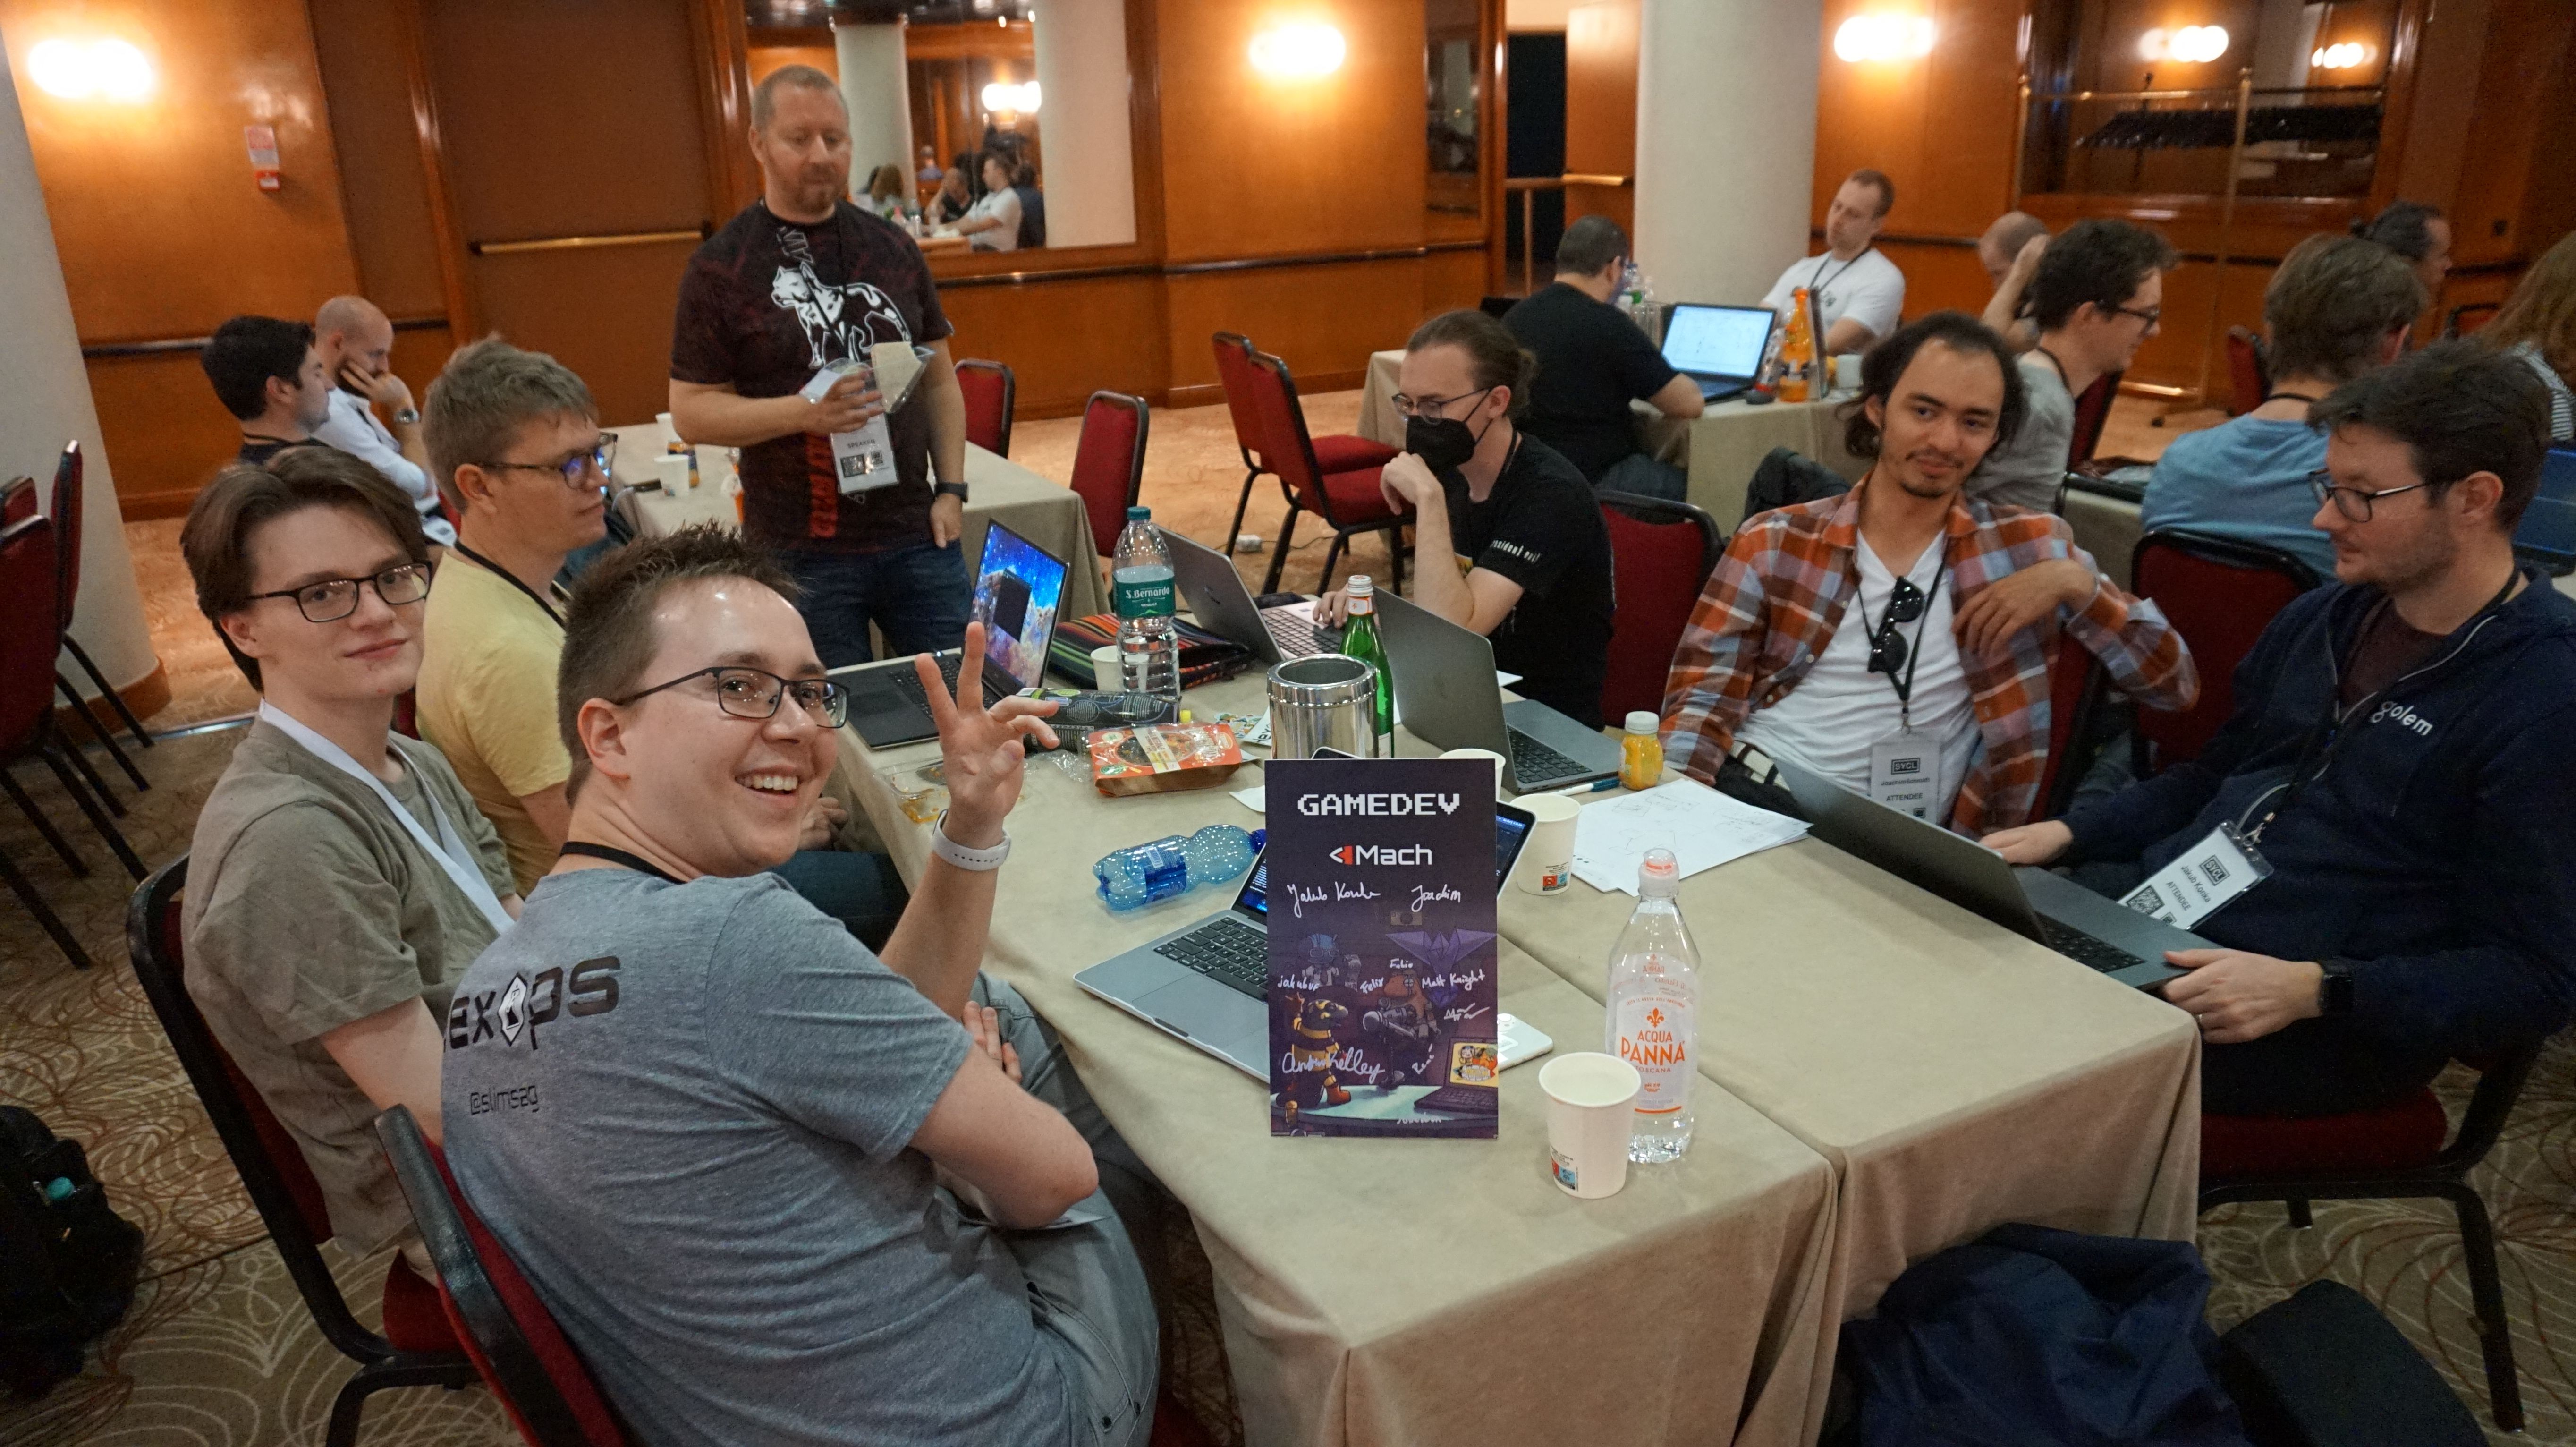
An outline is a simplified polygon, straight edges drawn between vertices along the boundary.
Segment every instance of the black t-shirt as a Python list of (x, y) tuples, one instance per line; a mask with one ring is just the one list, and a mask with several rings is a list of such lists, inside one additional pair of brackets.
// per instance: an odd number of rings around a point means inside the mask
[(264, 465), (278, 453), (291, 446), (302, 445), (299, 441), (265, 436), (254, 437), (245, 433), (245, 439), (236, 453), (237, 462), (256, 465)]
[(1638, 450), (1629, 402), (1653, 396), (1677, 374), (1641, 329), (1622, 312), (1560, 281), (1543, 288), (1512, 308), (1503, 319), (1506, 327), (1536, 356), (1538, 364), (1524, 429), (1553, 448), (1589, 479), (1596, 479), (1611, 466)]
[[(671, 361), (675, 381), (732, 387), (745, 398), (797, 394), (824, 365), (854, 358), (864, 362), (876, 342), (930, 344), (951, 335), (927, 267), (915, 243), (893, 224), (842, 201), (829, 221), (811, 225), (784, 222), (757, 201), (696, 249), (679, 288)], [(742, 449), (745, 533), (763, 546), (842, 552), (874, 552), (928, 542), (930, 410), (918, 400), (888, 416), (898, 481), (850, 496), (839, 493), (829, 438), (800, 432)]]
[(1525, 432), (1485, 501), (1471, 502), (1464, 478), (1453, 472), (1444, 477), (1453, 544), (1464, 566), (1486, 568), (1523, 586), (1523, 597), (1490, 635), (1498, 669), (1523, 676), (1513, 690), (1596, 728), (1601, 722), (1600, 698), (1615, 607), (1612, 555), (1608, 531), (1590, 485), (1562, 455)]
[(2344, 664), (2339, 703), (2348, 708), (2384, 690), (2419, 665), (2444, 641), (2443, 636), (2422, 632), (2405, 623), (2391, 603), (2383, 600), (2366, 620)]

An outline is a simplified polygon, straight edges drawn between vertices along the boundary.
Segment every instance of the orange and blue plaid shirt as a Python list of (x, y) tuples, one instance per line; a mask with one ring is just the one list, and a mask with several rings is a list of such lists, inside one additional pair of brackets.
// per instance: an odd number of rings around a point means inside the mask
[[(1858, 586), (1856, 555), (1864, 481), (1848, 494), (1758, 514), (1737, 531), (1706, 585), (1678, 646), (1664, 697), (1661, 725), (1668, 762), (1712, 785), (1741, 723), (1793, 691), (1825, 650)], [(2042, 622), (2012, 636), (2003, 656), (1971, 655), (1962, 659), (1981, 736), (1949, 821), (1951, 829), (1971, 836), (2029, 822), (2044, 772), (2051, 724), (2050, 669), (2061, 643), (2061, 627)], [(2169, 710), (2189, 707), (2199, 684), (2187, 647), (2154, 604), (2118, 589), (2097, 571), (2097, 592), (2080, 610), (2060, 608), (2056, 622), (2103, 663), (2114, 685), (2146, 706)], [(2075, 546), (2067, 522), (2052, 514), (1986, 504), (1963, 496), (1953, 502), (1946, 525), (1946, 569), (1960, 612), (1985, 587), (2019, 570), (2052, 560), (2094, 561)]]

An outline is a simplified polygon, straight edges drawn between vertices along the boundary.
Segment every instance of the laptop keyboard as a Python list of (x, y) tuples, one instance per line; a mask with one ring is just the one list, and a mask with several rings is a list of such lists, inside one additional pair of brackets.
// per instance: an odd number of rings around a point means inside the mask
[(2052, 949), (2100, 972), (2108, 973), (2145, 963), (2142, 959), (2095, 937), (2042, 916), (2038, 920), (2045, 943)]
[[(887, 669), (884, 675), (892, 687), (927, 711), (927, 697), (916, 668), (907, 666)], [(954, 695), (962, 666), (962, 655), (954, 653), (940, 653), (933, 656), (950, 694)], [(983, 681), (987, 705), (997, 701), (993, 674), (988, 671)]]
[(1157, 946), (1156, 953), (1257, 1000), (1266, 1000), (1268, 947), (1266, 934), (1232, 917), (1217, 919)]
[(1299, 615), (1282, 610), (1264, 610), (1261, 617), (1283, 659), (1303, 658), (1338, 652), (1342, 641), (1341, 631), (1317, 625)]
[(1514, 777), (1526, 785), (1573, 778), (1587, 771), (1581, 763), (1519, 730), (1507, 730), (1510, 758)]

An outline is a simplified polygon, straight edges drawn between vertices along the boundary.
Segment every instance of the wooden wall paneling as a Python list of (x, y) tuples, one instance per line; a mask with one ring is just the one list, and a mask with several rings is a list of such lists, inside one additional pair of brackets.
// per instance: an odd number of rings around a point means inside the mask
[(184, 515), (198, 488), (234, 456), (242, 441), (238, 424), (216, 400), (193, 349), (134, 356), (89, 358), (85, 367), (100, 424), (102, 446), (113, 463), (119, 509), (127, 520)]
[(410, 385), (415, 399), (425, 399), (428, 388), (459, 344), (457, 333), (444, 323), (433, 326), (401, 325), (399, 318), (391, 361), (392, 369)]
[(386, 11), (392, 15), (426, 191), (449, 326), (454, 336), (469, 337), (481, 335), (481, 314), (467, 274), (469, 256), (458, 218), (456, 191), (447, 161), (437, 95), (431, 76), (426, 25), (418, 0), (383, 0)]
[(768, 75), (788, 65), (799, 64), (809, 66), (837, 79), (837, 50), (829, 45), (755, 45), (749, 47), (746, 53), (746, 81), (755, 89)]
[[(1505, 8), (1505, 23), (1493, 25), (1488, 41), (1490, 83), (1484, 120), (1486, 144), (1484, 170), (1487, 192), (1484, 214), (1487, 228), (1485, 294), (1503, 294), (1511, 284), (1506, 279), (1509, 222), (1506, 208), (1515, 204), (1504, 188), (1508, 167), (1510, 73), (1508, 12)], [(1489, 13), (1498, 6), (1489, 0)]]
[(668, 372), (674, 307), (680, 276), (697, 242), (689, 241), (586, 251), (543, 252), (478, 258), (476, 285), (492, 326), (514, 345), (550, 354), (585, 379), (598, 404), (604, 425), (648, 422), (668, 407)]
[(1417, 320), (1451, 310), (1476, 308), (1485, 292), (1486, 258), (1483, 248), (1433, 251), (1422, 262), (1422, 300)]
[(925, 60), (951, 60), (973, 58), (1035, 61), (1034, 29), (1029, 21), (1014, 21), (1001, 25), (967, 22), (906, 25), (905, 56), (907, 62)]
[(940, 301), (955, 331), (951, 344), (953, 356), (995, 359), (1012, 367), (1016, 386), (1016, 415), (1025, 418), (1077, 415), (1091, 392), (1105, 388), (1138, 395), (1159, 404), (1168, 386), (1169, 352), (1160, 275), (1140, 275), (944, 288)]
[[(697, 90), (707, 165), (710, 215), (719, 220), (730, 217), (759, 196), (761, 187), (756, 163), (747, 152), (752, 82), (748, 70), (747, 15), (739, 0), (690, 0), (691, 34), (697, 49)], [(837, 56), (830, 65), (817, 67), (837, 76)]]
[[(2021, 0), (1940, 0), (1935, 8), (1936, 42), (1945, 63), (1928, 68), (1920, 133), (1924, 140), (1915, 164), (1915, 186), (1899, 181), (1898, 206), (1890, 225), (1905, 231), (1973, 238), (2006, 209), (2017, 103), (2018, 61), (2016, 47), (2022, 9)], [(1831, 189), (1820, 183), (1817, 196), (1829, 200)]]
[(2443, 0), (2419, 30), (2412, 67), (2414, 96), (2398, 163), (2395, 195), (2455, 210), (2474, 106), (2462, 101), (2475, 95), (2486, 46), (2489, 0)]
[(447, 296), (431, 193), (405, 84), (403, 56), (411, 43), (405, 10), (373, 0), (306, 0), (333, 127), (341, 190), (360, 291), (391, 316), (446, 315)]
[(2401, 186), (2420, 94), (2424, 31), (2434, 0), (2399, 0), (2385, 64), (2383, 108), (2368, 207), (2373, 214), (2402, 195)]
[(1633, 233), (1638, 57), (1640, 18), (1637, 0), (1599, 0), (1569, 10), (1566, 31), (1567, 62), (1566, 173), (1612, 175), (1630, 178), (1626, 186), (1570, 185), (1566, 188), (1564, 217), (1568, 224), (1586, 214), (1605, 214)]
[[(1973, 248), (1948, 241), (1907, 241), (1882, 238), (1878, 249), (1899, 267), (1906, 280), (1903, 315), (1909, 321), (1943, 309), (1963, 310), (1973, 316), (1981, 312), (1993, 288)], [(1812, 244), (1821, 247), (1820, 236)]]
[(2262, 297), (2276, 267), (2272, 261), (2230, 263), (2224, 275), (2216, 337), (2207, 330), (2215, 266), (2207, 260), (2187, 261), (2164, 277), (2163, 322), (2157, 335), (2146, 340), (2124, 377), (2127, 383), (2190, 389), (2198, 383), (2203, 345), (2210, 346), (2212, 393), (2223, 402), (2227, 387), (2224, 358), (2217, 341), (2229, 326), (2241, 325), (2259, 333), (2262, 326)]
[(1325, 391), (1359, 386), (1370, 351), (1399, 347), (1423, 318), (1425, 257), (1402, 257), (1383, 260), (1172, 275), (1166, 277), (1170, 356), (1169, 403), (1176, 407), (1221, 401), (1211, 342), (1214, 332), (1241, 331), (1263, 350), (1286, 359), (1302, 390)]

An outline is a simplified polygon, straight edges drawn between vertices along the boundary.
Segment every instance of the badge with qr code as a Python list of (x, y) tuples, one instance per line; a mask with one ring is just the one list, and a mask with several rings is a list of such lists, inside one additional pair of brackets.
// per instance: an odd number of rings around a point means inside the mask
[(2271, 866), (2232, 823), (2223, 823), (2122, 900), (2130, 908), (2188, 930), (2272, 874)]

